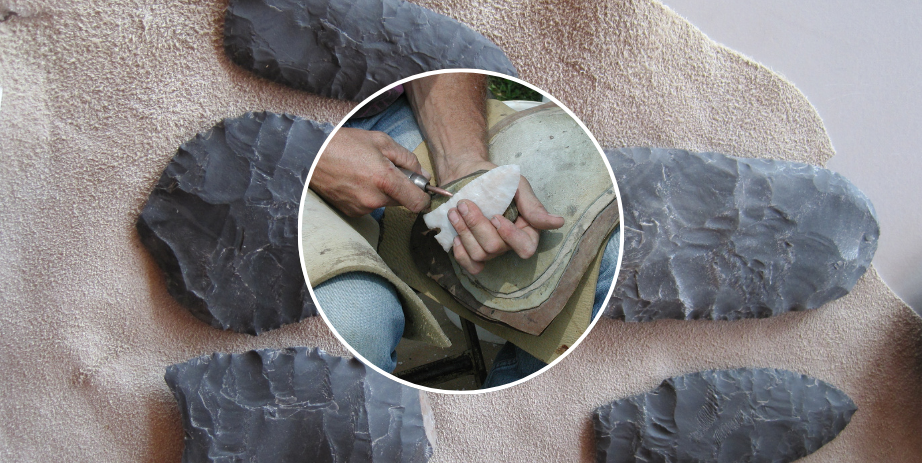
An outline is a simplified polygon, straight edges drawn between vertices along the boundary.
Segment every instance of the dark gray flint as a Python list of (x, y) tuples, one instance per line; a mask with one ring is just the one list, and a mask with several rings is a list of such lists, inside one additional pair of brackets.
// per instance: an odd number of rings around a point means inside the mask
[(769, 369), (738, 369), (717, 371), (706, 371), (668, 379), (652, 391), (599, 407), (593, 415), (597, 442), (597, 460), (601, 462), (712, 462), (719, 463), (754, 462), (790, 462), (814, 452), (833, 439), (846, 427), (857, 407), (845, 393), (822, 381), (785, 370)]
[(138, 219), (137, 228), (142, 241), (165, 273), (169, 292), (198, 318), (218, 328), (255, 334), (317, 315), (301, 270), (298, 248), (298, 215), (300, 199), (309, 168), (332, 126), (292, 116), (261, 112), (225, 120), (181, 146), (162, 174)]
[(455, 20), (402, 0), (230, 0), (225, 18), (225, 50), (234, 62), (262, 77), (323, 96), (360, 102), (380, 89), (401, 79), (423, 72), (441, 69), (464, 68), (482, 69), (517, 76), (515, 68), (499, 48), (480, 34)]
[(165, 378), (179, 405), (185, 433), (184, 462), (411, 462), (426, 462), (433, 452), (431, 415), (427, 404), (421, 401), (421, 391), (400, 384), (366, 367), (357, 360), (332, 356), (316, 348), (296, 347), (250, 351), (240, 354), (212, 354), (167, 367)]
[(697, 153), (680, 150), (631, 148), (605, 151), (618, 183), (624, 207), (624, 255), (616, 287), (604, 315), (633, 322), (661, 319), (703, 319), (726, 320), (769, 317), (789, 311), (813, 309), (847, 294), (869, 267), (877, 246), (879, 228), (872, 204), (865, 195), (841, 175), (819, 167), (784, 161), (735, 158), (715, 153)]

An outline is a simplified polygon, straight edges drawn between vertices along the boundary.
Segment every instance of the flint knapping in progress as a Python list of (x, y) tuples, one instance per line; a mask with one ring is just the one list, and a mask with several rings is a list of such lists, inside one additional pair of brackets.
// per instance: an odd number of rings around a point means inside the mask
[(448, 210), (457, 207), (458, 201), (467, 200), (474, 202), (480, 209), (485, 217), (490, 218), (496, 215), (502, 215), (511, 202), (517, 190), (520, 177), (520, 168), (516, 165), (506, 165), (492, 169), (469, 183), (450, 199), (431, 212), (424, 215), (425, 224), (431, 229), (441, 229), (435, 238), (446, 252), (451, 249), (453, 241), (457, 233), (448, 218)]

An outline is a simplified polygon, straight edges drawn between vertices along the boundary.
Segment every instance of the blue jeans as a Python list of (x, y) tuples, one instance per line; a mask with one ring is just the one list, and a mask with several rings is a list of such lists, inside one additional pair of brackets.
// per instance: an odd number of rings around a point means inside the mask
[(364, 118), (347, 120), (343, 127), (384, 132), (390, 136), (394, 141), (411, 152), (423, 141), (421, 133), (410, 105), (406, 97), (403, 96), (399, 98), (384, 111), (376, 115)]
[[(385, 371), (392, 372), (396, 366), (396, 347), (402, 336), (405, 323), (402, 306), (396, 290), (391, 283), (382, 277), (364, 272), (350, 272), (330, 279), (313, 288), (318, 303), (340, 336), (369, 362)], [(406, 97), (401, 97), (383, 112), (374, 116), (347, 121), (343, 126), (385, 132), (399, 144), (412, 152), (423, 140)], [(483, 387), (493, 387), (523, 378), (543, 368), (546, 364), (510, 343), (506, 342), (497, 357)], [(606, 246), (597, 283), (592, 315), (593, 320), (601, 310), (601, 306), (608, 291), (617, 265), (620, 235), (615, 232)], [(383, 208), (372, 213), (373, 218), (380, 221)]]

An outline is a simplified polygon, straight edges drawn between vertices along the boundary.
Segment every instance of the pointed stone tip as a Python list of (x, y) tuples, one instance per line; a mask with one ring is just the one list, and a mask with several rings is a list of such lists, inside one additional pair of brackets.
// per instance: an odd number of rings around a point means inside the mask
[[(593, 417), (597, 440), (597, 461), (627, 461), (631, 455), (639, 459), (644, 455), (659, 455), (667, 461), (695, 461), (721, 463), (741, 461), (767, 461), (790, 462), (810, 454), (835, 438), (848, 424), (856, 408), (854, 402), (842, 391), (823, 381), (787, 370), (742, 368), (733, 370), (711, 370), (667, 379), (654, 390), (604, 405), (595, 410)], [(788, 440), (785, 436), (798, 436)]]

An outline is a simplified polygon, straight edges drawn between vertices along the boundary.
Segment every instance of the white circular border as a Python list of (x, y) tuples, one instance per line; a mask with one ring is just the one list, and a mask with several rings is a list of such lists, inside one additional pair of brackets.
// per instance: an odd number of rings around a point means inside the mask
[[(465, 69), (461, 68), (431, 71), (418, 74), (400, 80), (376, 92), (354, 107), (332, 130), (318, 151), (309, 171), (302, 193), (298, 216), (298, 248), (302, 271), (311, 297), (319, 314), (338, 340), (357, 358), (366, 366), (404, 385), (434, 393), (449, 394), (472, 395), (497, 391), (520, 384), (535, 378), (551, 368), (577, 348), (601, 318), (610, 299), (620, 271), (624, 250), (623, 206), (617, 181), (602, 148), (594, 136), (585, 125), (571, 110), (550, 94), (532, 85), (517, 78), (496, 72), (476, 69)], [(317, 301), (305, 267), (302, 230), (304, 203), (312, 176), (320, 156), (340, 128), (357, 112), (379, 95), (399, 85), (424, 77), (447, 73), (468, 73), (492, 76), (510, 80), (534, 90), (554, 103), (574, 119), (590, 138), (600, 154), (612, 180), (618, 204), (620, 233), (619, 254), (616, 268), (611, 285), (599, 312), (582, 334), (566, 351), (549, 364), (536, 372), (516, 381), (491, 388), (465, 391), (440, 389), (419, 385), (402, 379), (371, 364), (348, 343), (344, 339), (330, 322)]]

